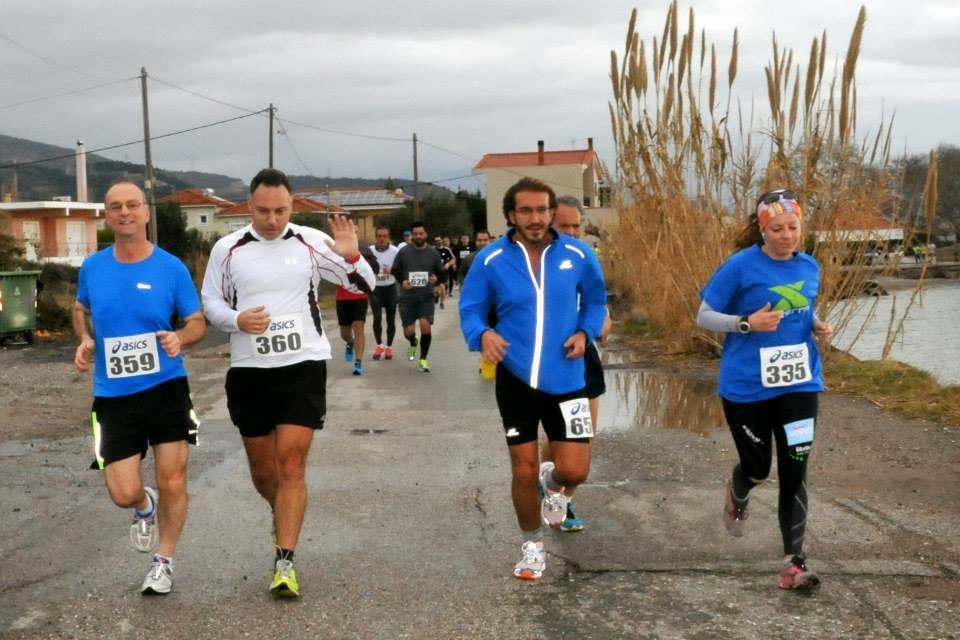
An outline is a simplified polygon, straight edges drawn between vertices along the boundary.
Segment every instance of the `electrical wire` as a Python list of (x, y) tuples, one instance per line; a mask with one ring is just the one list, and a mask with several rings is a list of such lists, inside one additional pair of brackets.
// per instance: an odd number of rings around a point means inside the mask
[[(260, 114), (268, 110), (261, 110), (261, 111), (234, 117), (181, 130), (150, 137), (151, 141), (167, 138), (219, 125), (228, 123)], [(74, 157), (76, 153), (70, 153), (62, 155), (34, 160), (3, 165), (0, 165), (0, 169), (4, 169), (27, 166)], [(142, 139), (93, 149), (86, 150), (84, 154), (91, 154), (141, 144), (145, 141)]]
[(89, 87), (72, 91), (46, 96), (42, 96), (29, 99), (15, 103), (4, 105), (0, 105), (0, 110), (21, 106), (34, 103), (52, 99), (75, 95), (89, 91), (98, 89), (129, 81), (139, 79), (135, 76), (133, 77), (120, 79)]
[(66, 69), (74, 73), (91, 78), (96, 78), (97, 76), (60, 63), (37, 52), (24, 45), (10, 37), (0, 32), (0, 38), (28, 53), (34, 56), (40, 60), (48, 64)]
[(278, 122), (280, 128), (277, 132), (285, 138), (292, 152), (300, 164), (309, 176), (316, 178), (316, 177), (310, 168), (306, 164), (297, 149), (283, 124)]
[(411, 138), (401, 138), (351, 132), (331, 129), (308, 124), (288, 119), (284, 119), (284, 123), (303, 127), (328, 133), (361, 138), (396, 142), (411, 143)]
[(252, 114), (255, 113), (262, 113), (266, 110), (254, 110), (243, 107), (188, 89), (160, 79), (155, 76), (147, 75), (148, 79), (163, 85), (183, 92), (208, 101)]
[[(285, 137), (295, 157), (308, 175), (315, 177), (294, 144), (285, 125), (291, 125), (338, 135), (391, 142), (410, 143), (411, 138), (375, 135), (332, 129), (285, 118), (274, 117), (282, 129), (278, 132)], [(152, 137), (151, 140), (155, 140), (180, 135), (201, 129), (224, 124), (247, 117), (268, 113), (270, 109), (253, 110), (188, 89), (154, 76), (147, 77), (160, 84), (214, 103), (244, 112), (244, 115)], [(0, 105), (0, 109), (6, 109), (45, 100), (72, 95), (139, 78), (141, 76), (134, 76), (71, 92), (36, 98), (7, 105)], [(473, 162), (474, 158), (417, 137), (416, 143)], [(36, 164), (73, 157), (73, 153), (65, 155), (6, 165), (0, 165), (0, 169)], [(479, 180), (475, 173), (460, 176), (420, 182), (424, 184), (436, 184), (469, 178)], [(0, 32), (0, 37), (51, 64), (59, 64), (27, 48)], [(106, 151), (142, 143), (143, 139), (90, 150), (86, 153)], [(525, 172), (502, 166), (499, 170), (519, 176), (525, 176)], [(577, 189), (575, 186), (546, 181), (553, 186), (565, 189)]]

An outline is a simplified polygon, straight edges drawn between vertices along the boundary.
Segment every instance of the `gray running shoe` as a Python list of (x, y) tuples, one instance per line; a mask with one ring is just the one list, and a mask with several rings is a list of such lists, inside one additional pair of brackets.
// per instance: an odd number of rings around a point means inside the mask
[(535, 542), (529, 541), (523, 543), (521, 548), (522, 552), (522, 558), (516, 565), (513, 572), (514, 576), (520, 579), (527, 580), (532, 580), (539, 579), (542, 575), (545, 569), (545, 553), (543, 542)]
[(540, 473), (540, 481), (541, 493), (543, 497), (541, 503), (541, 514), (544, 522), (551, 527), (559, 526), (563, 521), (566, 516), (567, 506), (568, 499), (562, 491), (554, 493), (549, 490), (547, 482), (555, 467), (554, 463), (550, 461), (541, 462)]
[(170, 564), (162, 561), (158, 558), (155, 555), (149, 570), (142, 584), (141, 593), (145, 595), (163, 595), (169, 593), (172, 587), (172, 569)]
[(130, 529), (130, 541), (133, 548), (140, 552), (146, 553), (151, 551), (155, 546), (158, 540), (157, 518), (158, 502), (158, 498), (156, 490), (151, 487), (145, 487), (144, 489), (153, 505), (153, 511), (151, 515), (147, 517), (139, 517), (134, 508), (133, 519)]

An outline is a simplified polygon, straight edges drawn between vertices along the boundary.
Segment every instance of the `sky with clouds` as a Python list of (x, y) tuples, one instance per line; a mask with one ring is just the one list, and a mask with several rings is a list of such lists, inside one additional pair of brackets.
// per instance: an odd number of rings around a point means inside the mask
[[(631, 9), (639, 9), (637, 32), (647, 42), (662, 32), (668, 2), (537, 0), (426, 0), (419, 2), (356, 0), (348, 3), (226, 0), (147, 2), (6, 0), (0, 24), (0, 133), (71, 148), (79, 138), (92, 150), (143, 139), (139, 69), (147, 68), (151, 136), (196, 129), (153, 141), (152, 156), (155, 167), (223, 173), (247, 180), (267, 163), (269, 122), (262, 112), (273, 102), (278, 120), (274, 142), (274, 165), (294, 175), (413, 178), (412, 135), (417, 133), (419, 179), (453, 188), (483, 188), (471, 169), (486, 152), (534, 151), (538, 139), (550, 150), (584, 148), (591, 137), (600, 156), (611, 168), (615, 161), (608, 108), (610, 51), (622, 52)], [(857, 69), (858, 139), (874, 133), (880, 118), (894, 115), (895, 148), (921, 154), (942, 143), (960, 146), (960, 4), (956, 0), (877, 0), (867, 4), (867, 24)], [(726, 68), (734, 28), (739, 29), (740, 55), (734, 95), (746, 104), (753, 100), (761, 121), (767, 104), (762, 68), (772, 60), (771, 35), (805, 61), (812, 39), (828, 32), (828, 76), (844, 55), (861, 3), (842, 0), (702, 0), (678, 4), (683, 26), (692, 6), (698, 35), (703, 28)], [(143, 163), (142, 144), (102, 152), (109, 157)]]

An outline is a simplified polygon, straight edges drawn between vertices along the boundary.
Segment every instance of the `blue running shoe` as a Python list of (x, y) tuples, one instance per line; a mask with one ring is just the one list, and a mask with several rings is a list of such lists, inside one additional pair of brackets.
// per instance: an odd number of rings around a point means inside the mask
[(344, 359), (346, 362), (350, 362), (354, 359), (354, 354), (353, 345), (348, 342), (345, 347), (344, 355)]
[(575, 515), (572, 506), (572, 501), (568, 501), (567, 506), (566, 516), (559, 526), (560, 530), (564, 532), (575, 532), (583, 530), (583, 523), (581, 519)]
[(363, 373), (363, 369), (362, 365), (360, 361), (356, 361), (354, 365), (353, 371), (353, 375), (358, 376), (362, 375)]

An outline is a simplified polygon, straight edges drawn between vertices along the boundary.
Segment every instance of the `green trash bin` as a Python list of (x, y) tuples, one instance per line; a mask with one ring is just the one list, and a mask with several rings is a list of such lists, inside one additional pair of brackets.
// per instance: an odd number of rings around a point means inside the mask
[(36, 318), (38, 279), (41, 271), (5, 271), (0, 273), (0, 344), (10, 340), (21, 338), (32, 345), (36, 324)]

